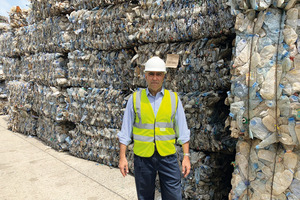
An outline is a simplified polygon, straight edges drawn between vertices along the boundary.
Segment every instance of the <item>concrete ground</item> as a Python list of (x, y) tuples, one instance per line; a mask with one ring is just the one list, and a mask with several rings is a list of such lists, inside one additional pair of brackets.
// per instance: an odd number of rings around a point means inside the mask
[(134, 177), (129, 175), (124, 178), (117, 168), (113, 168), (94, 162), (74, 157), (65, 152), (59, 152), (47, 146), (39, 140), (33, 137), (27, 136), (7, 130), (6, 120), (8, 116), (0, 116), (0, 199), (3, 200), (125, 200), (136, 200), (136, 195)]

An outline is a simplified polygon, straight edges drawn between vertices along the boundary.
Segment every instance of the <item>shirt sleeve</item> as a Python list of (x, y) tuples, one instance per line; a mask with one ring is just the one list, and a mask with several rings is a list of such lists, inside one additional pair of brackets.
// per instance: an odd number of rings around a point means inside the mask
[(134, 115), (133, 100), (133, 96), (131, 95), (127, 103), (123, 118), (122, 126), (121, 131), (117, 134), (119, 139), (119, 142), (127, 146), (128, 145), (132, 142), (132, 132), (134, 120)]
[(179, 97), (178, 98), (178, 105), (177, 110), (175, 116), (175, 132), (178, 139), (177, 138), (177, 143), (179, 143), (181, 145), (189, 141), (190, 139), (190, 131), (188, 128), (186, 118), (184, 111), (184, 109), (181, 101)]

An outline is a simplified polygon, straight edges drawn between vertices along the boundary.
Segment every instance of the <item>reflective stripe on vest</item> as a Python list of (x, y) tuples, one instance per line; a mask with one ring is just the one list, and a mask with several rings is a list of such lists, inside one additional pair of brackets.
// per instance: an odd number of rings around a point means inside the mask
[(164, 156), (176, 153), (175, 145), (174, 147), (175, 141), (174, 120), (177, 108), (178, 98), (177, 94), (166, 90), (156, 117), (155, 116), (153, 109), (150, 103), (145, 90), (134, 92), (133, 98), (135, 115), (135, 121), (133, 127), (134, 151), (135, 154), (144, 157), (149, 157), (153, 155), (155, 147), (155, 143), (158, 151), (160, 155)]

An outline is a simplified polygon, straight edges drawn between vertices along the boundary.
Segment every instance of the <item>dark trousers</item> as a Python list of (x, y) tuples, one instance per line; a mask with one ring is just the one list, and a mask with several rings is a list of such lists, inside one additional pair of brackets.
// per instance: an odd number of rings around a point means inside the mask
[(138, 198), (140, 200), (154, 200), (155, 190), (155, 182), (157, 171), (159, 176), (161, 190), (162, 200), (182, 200), (181, 187), (181, 175), (178, 163), (176, 154), (168, 156), (162, 157), (156, 151), (153, 156), (148, 158), (136, 156), (135, 154), (134, 159), (134, 170), (136, 186)]

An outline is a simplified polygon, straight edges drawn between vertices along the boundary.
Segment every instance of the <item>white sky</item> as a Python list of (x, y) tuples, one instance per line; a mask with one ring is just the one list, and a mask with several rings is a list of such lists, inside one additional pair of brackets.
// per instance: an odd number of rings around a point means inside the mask
[(0, 0), (0, 15), (8, 17), (9, 15), (9, 14), (11, 7), (15, 6), (19, 6), (22, 9), (28, 9), (28, 5), (31, 3), (27, 0)]

